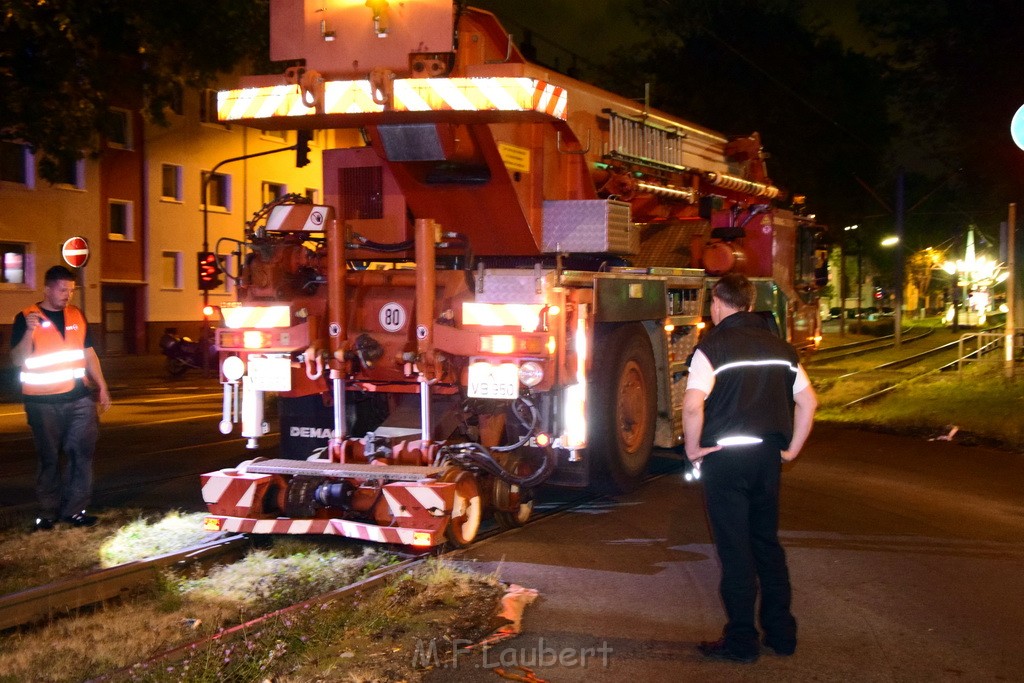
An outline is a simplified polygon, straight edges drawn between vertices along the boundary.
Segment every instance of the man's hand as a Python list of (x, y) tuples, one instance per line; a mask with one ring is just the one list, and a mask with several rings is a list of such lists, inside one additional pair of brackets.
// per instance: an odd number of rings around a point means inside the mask
[(102, 414), (106, 412), (110, 408), (112, 403), (110, 394), (108, 388), (105, 386), (98, 391), (98, 399), (99, 413)]
[(700, 461), (708, 454), (721, 450), (722, 446), (717, 446), (704, 448), (699, 446), (693, 447), (687, 446), (686, 451), (687, 457), (692, 463)]
[(38, 327), (48, 324), (49, 322), (47, 319), (35, 312), (30, 312), (25, 317), (27, 332), (26, 334), (29, 335)]

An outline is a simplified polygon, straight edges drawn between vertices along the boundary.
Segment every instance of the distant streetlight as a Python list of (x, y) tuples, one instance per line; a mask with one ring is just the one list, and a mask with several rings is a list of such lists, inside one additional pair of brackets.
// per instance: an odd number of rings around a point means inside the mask
[[(856, 242), (857, 250), (856, 254), (857, 260), (857, 304), (856, 317), (859, 322), (862, 314), (862, 287), (863, 283), (862, 266), (862, 254), (863, 250), (859, 232), (858, 233), (859, 225), (856, 224), (844, 227), (844, 233), (850, 233), (843, 236), (843, 259), (840, 264), (845, 266), (845, 242), (848, 237)], [(845, 334), (846, 302), (845, 293), (841, 290), (841, 304), (840, 311), (841, 315), (840, 328), (841, 336)], [(841, 277), (841, 284), (845, 286), (845, 272)]]
[(899, 237), (895, 236), (889, 236), (881, 240), (880, 245), (883, 247), (890, 247), (898, 245), (900, 241)]

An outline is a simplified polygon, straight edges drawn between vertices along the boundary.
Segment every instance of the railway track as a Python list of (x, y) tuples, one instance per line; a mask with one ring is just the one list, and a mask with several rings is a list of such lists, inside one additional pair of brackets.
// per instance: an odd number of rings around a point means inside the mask
[[(895, 335), (887, 335), (875, 339), (863, 340), (824, 349), (820, 349), (807, 361), (805, 365), (823, 365), (843, 359), (855, 357), (890, 349), (895, 348)], [(929, 337), (934, 331), (934, 327), (920, 330), (910, 327), (905, 330), (901, 339), (901, 343), (908, 343)]]
[[(861, 379), (879, 378), (883, 385), (853, 400), (843, 404), (843, 408), (851, 407), (877, 399), (901, 387), (934, 374), (958, 368), (964, 361), (974, 360), (1001, 347), (1001, 342), (995, 341), (984, 344), (966, 353), (961, 353), (962, 341), (958, 339), (922, 350), (907, 348), (900, 357), (859, 369), (844, 372), (831, 378), (835, 382), (847, 381), (854, 378)], [(824, 374), (828, 371), (827, 364), (836, 360), (886, 351), (894, 348), (894, 340), (890, 337), (877, 341), (859, 342), (841, 347), (835, 347), (836, 353), (817, 360), (809, 371)], [(903, 338), (908, 343), (928, 338), (933, 330), (928, 330), (924, 333)], [(911, 374), (894, 375), (893, 371), (915, 368)], [(937, 358), (941, 360), (926, 367), (919, 367), (928, 361)], [(998, 326), (985, 331), (998, 330)]]
[[(243, 535), (232, 535), (172, 553), (54, 582), (0, 597), (0, 631), (31, 628), (54, 619), (73, 615), (83, 608), (105, 604), (104, 611), (112, 611), (109, 618), (116, 622), (116, 610), (121, 609), (118, 598), (140, 591), (167, 569), (183, 570), (190, 563), (229, 562), (239, 558), (250, 546), (250, 539)], [(410, 571), (429, 558), (455, 558), (460, 551), (439, 548), (429, 552), (408, 555), (396, 564), (390, 564), (351, 584), (282, 609), (247, 620), (234, 626), (203, 635), (160, 652), (140, 652), (141, 664), (148, 665), (164, 660), (172, 660), (187, 650), (200, 648), (216, 640), (226, 640), (251, 632), (260, 624), (275, 617), (285, 618), (296, 610), (327, 602), (347, 604), (399, 573)], [(601, 495), (587, 493), (554, 499), (547, 496), (537, 505), (529, 524), (561, 514), (578, 507), (593, 504)], [(516, 530), (489, 524), (479, 534), (476, 542), (489, 542)], [(128, 669), (106, 673), (95, 681), (104, 680), (128, 673)], [(131, 609), (131, 603), (125, 603), (124, 608)]]

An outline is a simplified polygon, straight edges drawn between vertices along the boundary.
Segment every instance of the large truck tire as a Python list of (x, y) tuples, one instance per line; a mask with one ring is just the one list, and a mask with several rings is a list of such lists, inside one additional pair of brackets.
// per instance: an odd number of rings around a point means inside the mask
[(653, 447), (657, 406), (657, 380), (653, 353), (648, 336), (642, 325), (634, 323), (617, 326), (595, 335), (588, 414), (589, 438), (588, 450), (591, 458), (591, 486), (594, 490), (607, 493), (623, 493), (635, 489), (647, 471)]

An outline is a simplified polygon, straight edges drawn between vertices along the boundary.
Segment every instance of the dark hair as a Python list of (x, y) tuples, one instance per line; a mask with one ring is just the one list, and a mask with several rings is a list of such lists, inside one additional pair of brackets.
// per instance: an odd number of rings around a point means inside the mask
[(756, 297), (756, 292), (754, 286), (745, 275), (735, 273), (731, 273), (721, 277), (712, 287), (712, 295), (731, 308), (746, 312), (752, 308)]
[(76, 282), (77, 279), (73, 272), (63, 265), (55, 265), (47, 270), (44, 277), (44, 284), (49, 287), (59, 281), (69, 281)]

